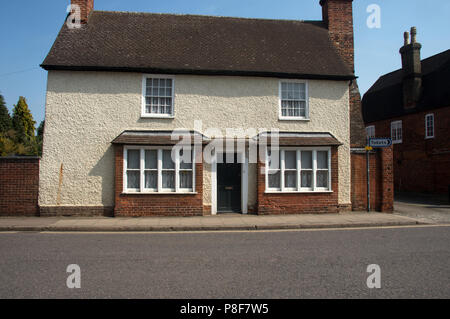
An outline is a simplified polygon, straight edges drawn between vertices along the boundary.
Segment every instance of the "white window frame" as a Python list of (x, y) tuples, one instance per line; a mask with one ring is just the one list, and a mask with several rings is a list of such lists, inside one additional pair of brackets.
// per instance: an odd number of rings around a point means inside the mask
[(375, 138), (376, 136), (376, 132), (375, 125), (370, 125), (372, 126), (367, 126), (366, 128), (366, 132), (367, 138)]
[[(430, 113), (425, 116), (425, 139), (431, 139), (435, 137), (435, 120), (434, 113)], [(432, 120), (432, 135), (428, 135), (428, 127), (429, 129), (428, 123), (428, 119), (431, 118)]]
[[(144, 74), (142, 78), (142, 87), (141, 110), (141, 117), (144, 118), (170, 118), (168, 119), (174, 118), (175, 114), (175, 76), (171, 75), (153, 74)], [(172, 101), (171, 114), (155, 114), (146, 112), (146, 84), (148, 78), (157, 79), (172, 79)]]
[[(308, 121), (310, 120), (309, 111), (309, 85), (308, 81), (302, 80), (283, 79), (279, 81), (279, 87), (278, 100), (279, 107), (278, 105), (279, 113), (279, 120), (296, 121)], [(304, 84), (305, 86), (305, 115), (304, 117), (300, 116), (299, 117), (291, 116), (283, 116), (282, 113), (282, 83), (295, 83)]]
[[(123, 193), (142, 194), (196, 194), (196, 183), (195, 185), (196, 177), (196, 160), (195, 162), (196, 154), (196, 150), (195, 146), (192, 146), (193, 153), (192, 158), (192, 188), (181, 188), (179, 176), (180, 171), (186, 171), (186, 169), (180, 169), (180, 161), (179, 152), (176, 153), (175, 170), (175, 189), (166, 189), (162, 188), (163, 155), (163, 150), (172, 150), (173, 146), (125, 146), (123, 152)], [(128, 150), (140, 150), (140, 189), (134, 189), (128, 188), (127, 181), (127, 164)], [(145, 171), (150, 169), (145, 169), (145, 150), (157, 150), (158, 167), (157, 165), (158, 176), (157, 189), (151, 189), (145, 188)]]
[[(398, 121), (391, 122), (391, 133), (392, 143), (395, 144), (399, 144), (403, 142), (403, 131), (402, 120)], [(398, 138), (398, 132), (399, 128), (401, 131), (401, 138)], [(394, 135), (394, 129), (396, 130)]]
[[(266, 155), (265, 163), (266, 167), (265, 174), (266, 193), (333, 193), (331, 181), (332, 183), (331, 151), (331, 147), (314, 147), (310, 148), (302, 147), (301, 148), (295, 147), (287, 147), (279, 148), (280, 156), (280, 188), (269, 188), (269, 153), (270, 147), (267, 147), (265, 157)], [(284, 175), (285, 171), (284, 156), (285, 151), (297, 151), (297, 187), (294, 189), (285, 187)], [(317, 151), (328, 151), (328, 188), (316, 187), (317, 160)], [(312, 184), (310, 188), (301, 187), (301, 151), (312, 151)]]

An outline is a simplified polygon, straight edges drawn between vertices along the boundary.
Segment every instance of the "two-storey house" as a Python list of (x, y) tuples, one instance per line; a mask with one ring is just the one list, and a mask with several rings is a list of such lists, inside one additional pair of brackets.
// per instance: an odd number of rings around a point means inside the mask
[(269, 214), (276, 213), (311, 213), (334, 212), (351, 208), (351, 188), (350, 149), (352, 145), (360, 145), (364, 126), (360, 115), (359, 96), (354, 73), (352, 0), (321, 0), (323, 21), (296, 21), (186, 15), (95, 11), (93, 0), (71, 0), (79, 9), (81, 25), (72, 20), (64, 25), (42, 66), (48, 73), (44, 150), (40, 168), (39, 204), (42, 215), (74, 214), (130, 216), (173, 215), (203, 215), (230, 212)]

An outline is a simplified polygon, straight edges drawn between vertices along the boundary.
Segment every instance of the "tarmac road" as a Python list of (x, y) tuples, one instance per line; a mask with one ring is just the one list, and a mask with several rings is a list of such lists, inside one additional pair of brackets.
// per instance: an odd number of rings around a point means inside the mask
[[(258, 232), (149, 233), (0, 233), (0, 298), (450, 298), (450, 226), (425, 226), (420, 227), (356, 229)], [(69, 275), (66, 271), (68, 264), (78, 264), (81, 270), (81, 289), (67, 289), (66, 280)], [(379, 264), (381, 271), (381, 289), (368, 289), (366, 282), (368, 275), (367, 266), (371, 264)]]

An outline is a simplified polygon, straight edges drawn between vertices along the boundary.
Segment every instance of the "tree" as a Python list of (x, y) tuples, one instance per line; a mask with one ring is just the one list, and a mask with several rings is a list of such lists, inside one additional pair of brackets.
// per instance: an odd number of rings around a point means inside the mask
[(44, 131), (45, 127), (45, 120), (43, 120), (40, 124), (37, 130), (37, 137), (36, 137), (38, 149), (37, 151), (39, 156), (42, 156), (43, 140)]
[(2, 95), (0, 95), (0, 133), (5, 133), (12, 128), (12, 121), (8, 110), (5, 103), (4, 99)]
[(37, 130), (37, 137), (42, 140), (43, 138), (45, 124), (45, 120), (42, 120)]
[(35, 137), (35, 126), (36, 122), (35, 122), (24, 97), (20, 97), (18, 103), (14, 106), (12, 120), (13, 127), (17, 134), (18, 142), (25, 142)]

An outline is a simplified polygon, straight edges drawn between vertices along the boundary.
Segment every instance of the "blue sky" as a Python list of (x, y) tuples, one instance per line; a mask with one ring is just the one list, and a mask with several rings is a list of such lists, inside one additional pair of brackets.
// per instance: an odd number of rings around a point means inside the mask
[[(402, 65), (398, 51), (403, 42), (403, 33), (415, 25), (418, 29), (418, 41), (422, 43), (422, 57), (426, 58), (450, 48), (450, 0), (354, 0), (356, 70), (361, 91), (363, 94), (380, 75), (393, 71)], [(38, 123), (44, 119), (45, 109), (46, 72), (39, 67), (49, 50), (66, 16), (66, 8), (71, 0), (16, 0), (0, 2), (0, 93), (4, 96), (10, 111), (20, 96), (25, 96), (35, 119)], [(95, 10), (152, 12), (165, 13), (182, 13), (280, 19), (321, 20), (321, 8), (318, 0), (173, 0), (160, 1), (140, 0), (95, 0)], [(378, 4), (381, 9), (381, 29), (368, 29), (366, 21), (369, 14), (365, 11), (370, 4)]]

